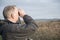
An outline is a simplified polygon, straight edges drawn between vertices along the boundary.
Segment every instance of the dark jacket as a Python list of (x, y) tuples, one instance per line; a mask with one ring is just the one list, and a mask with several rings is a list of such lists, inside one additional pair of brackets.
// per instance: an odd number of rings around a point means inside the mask
[(17, 23), (12, 23), (12, 22), (7, 20), (7, 22), (6, 20), (4, 24), (0, 26), (0, 35), (2, 36), (2, 40), (24, 40), (30, 36), (33, 35), (33, 34), (35, 31), (37, 27), (36, 23), (34, 21), (30, 16), (26, 15), (23, 17), (25, 24), (21, 25), (19, 21), (15, 22)]

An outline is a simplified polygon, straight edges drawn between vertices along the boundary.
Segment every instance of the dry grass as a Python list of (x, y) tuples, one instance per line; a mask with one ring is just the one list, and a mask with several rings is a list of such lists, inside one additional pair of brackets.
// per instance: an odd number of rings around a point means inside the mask
[(60, 22), (58, 21), (52, 21), (50, 22), (37, 22), (37, 24), (39, 27), (36, 32), (32, 37), (35, 39), (33, 40), (60, 40)]

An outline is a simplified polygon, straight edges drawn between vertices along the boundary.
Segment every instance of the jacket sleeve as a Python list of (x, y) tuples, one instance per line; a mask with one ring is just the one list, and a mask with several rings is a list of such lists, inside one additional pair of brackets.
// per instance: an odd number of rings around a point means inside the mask
[(32, 19), (33, 18), (27, 15), (26, 14), (23, 18), (25, 23), (22, 27), (22, 28), (27, 35), (30, 35), (34, 33), (38, 27), (34, 20)]
[[(35, 30), (35, 28), (37, 28), (38, 27), (37, 25), (31, 16), (26, 15), (23, 18), (26, 25), (26, 27), (29, 27), (29, 28), (32, 27)], [(29, 26), (31, 26), (29, 27)]]
[(1, 36), (2, 28), (2, 24), (0, 24), (0, 34)]
[(7, 23), (5, 21), (5, 20), (0, 20), (0, 35), (2, 34), (3, 26), (2, 28), (3, 24)]

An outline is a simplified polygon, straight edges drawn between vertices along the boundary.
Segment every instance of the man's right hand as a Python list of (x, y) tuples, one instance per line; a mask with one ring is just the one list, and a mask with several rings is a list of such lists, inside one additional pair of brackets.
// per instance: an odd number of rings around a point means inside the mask
[(18, 8), (18, 12), (19, 16), (23, 18), (24, 16), (25, 15), (26, 15), (24, 11), (25, 10), (19, 9)]

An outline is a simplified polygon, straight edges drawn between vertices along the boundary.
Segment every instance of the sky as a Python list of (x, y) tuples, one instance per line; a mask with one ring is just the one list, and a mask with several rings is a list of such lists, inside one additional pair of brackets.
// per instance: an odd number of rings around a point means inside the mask
[(3, 19), (3, 17), (2, 13), (5, 6), (10, 5), (16, 5), (18, 9), (19, 8), (24, 9), (24, 10), (26, 13), (27, 14), (31, 16), (32, 18), (37, 19), (48, 19), (59, 18), (60, 20), (60, 0), (0, 0), (0, 19)]

